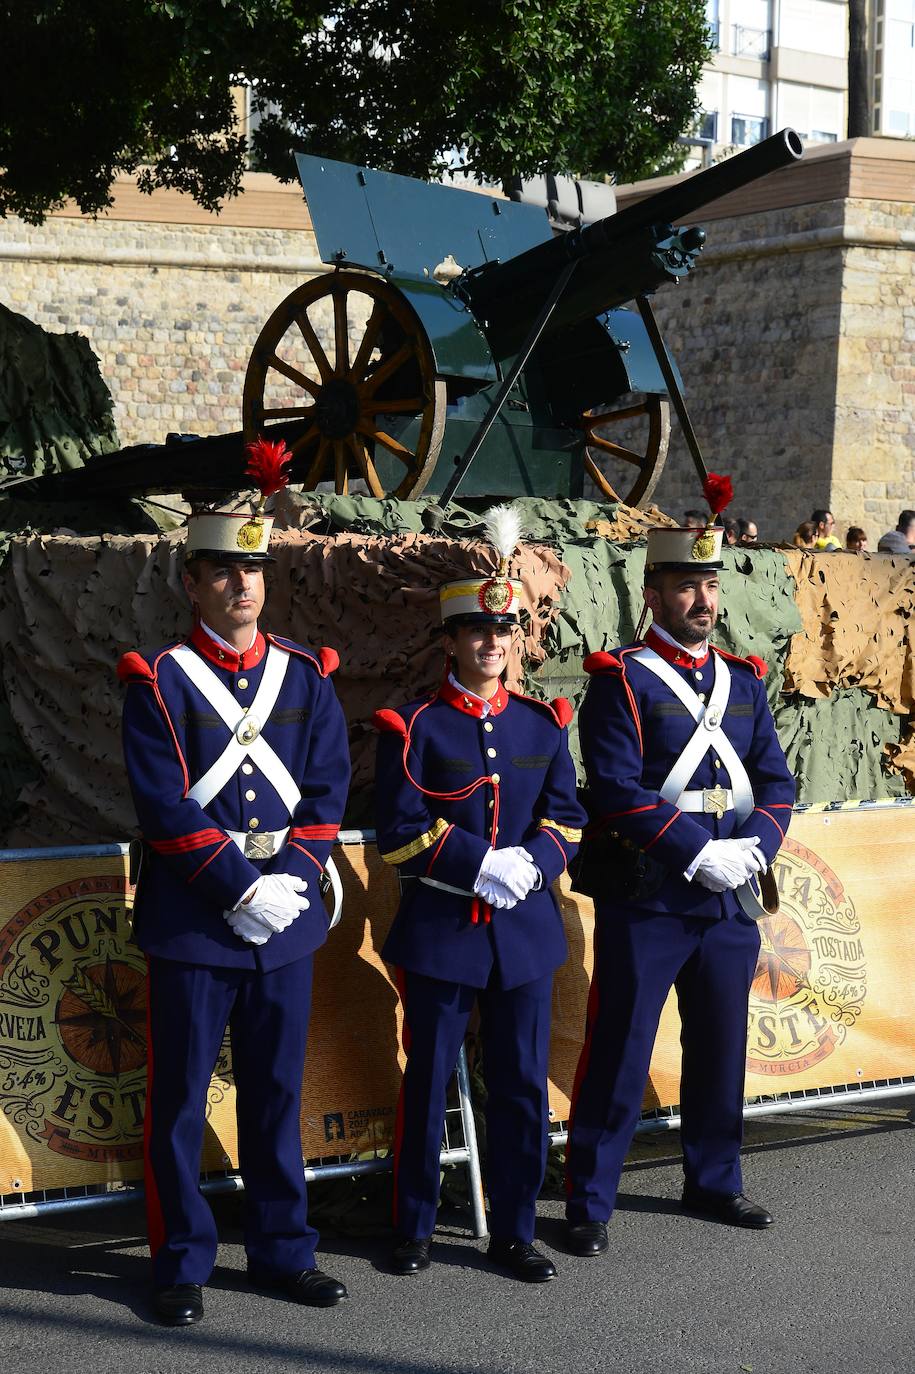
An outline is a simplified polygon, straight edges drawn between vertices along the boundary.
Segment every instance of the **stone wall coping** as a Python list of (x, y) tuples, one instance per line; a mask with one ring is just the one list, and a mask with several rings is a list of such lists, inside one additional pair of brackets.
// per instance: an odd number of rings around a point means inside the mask
[[(263, 228), (310, 231), (312, 226), (301, 186), (297, 181), (285, 184), (271, 174), (248, 172), (243, 175), (241, 195), (226, 200), (220, 213), (211, 213), (200, 206), (187, 194), (178, 190), (162, 189), (146, 194), (140, 191), (133, 176), (119, 173), (112, 186), (113, 204), (96, 218), (101, 222), (109, 220), (222, 227)], [(82, 214), (74, 201), (68, 201), (63, 207), (52, 212), (48, 218), (93, 219)]]
[[(718, 200), (685, 220), (711, 220), (757, 213), (768, 210), (848, 198), (868, 199), (915, 204), (915, 142), (888, 138), (859, 138), (838, 143), (809, 145), (801, 162), (773, 173), (750, 186)], [(114, 182), (112, 206), (98, 217), (102, 222), (109, 220), (222, 227), (261, 228), (311, 231), (311, 219), (299, 183), (284, 184), (270, 174), (249, 172), (242, 177), (242, 194), (227, 201), (218, 215), (202, 209), (187, 194), (174, 190), (159, 190), (148, 196), (140, 192), (133, 177), (121, 173)], [(671, 176), (618, 185), (616, 192), (619, 209), (675, 184), (682, 177)], [(87, 219), (71, 201), (49, 218)], [(478, 188), (489, 195), (498, 194), (490, 188)]]

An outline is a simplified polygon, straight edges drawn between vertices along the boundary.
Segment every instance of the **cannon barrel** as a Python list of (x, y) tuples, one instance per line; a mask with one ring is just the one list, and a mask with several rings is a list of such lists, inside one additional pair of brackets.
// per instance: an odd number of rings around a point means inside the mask
[(787, 128), (726, 161), (693, 174), (611, 216), (538, 245), (505, 262), (493, 263), (461, 280), (458, 288), (485, 329), (496, 356), (507, 358), (517, 349), (564, 266), (573, 258), (581, 260), (545, 333), (594, 317), (664, 283), (681, 279), (691, 268), (705, 238), (701, 230), (688, 228), (682, 236), (673, 233), (673, 223), (731, 192), (799, 159), (804, 150), (797, 131)]

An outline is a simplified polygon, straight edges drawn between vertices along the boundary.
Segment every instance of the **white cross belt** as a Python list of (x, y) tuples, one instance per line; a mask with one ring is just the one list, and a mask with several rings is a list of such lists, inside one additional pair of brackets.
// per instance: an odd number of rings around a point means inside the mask
[(250, 759), (274, 788), (292, 816), (301, 798), (300, 790), (285, 765), (260, 732), (268, 720), (280, 693), (289, 662), (289, 654), (273, 645), (269, 648), (260, 685), (250, 708), (244, 711), (216, 674), (199, 655), (184, 644), (170, 650), (170, 655), (230, 730), (230, 738), (223, 752), (205, 774), (190, 787), (187, 795), (204, 808), (237, 773), (244, 762)]
[(752, 786), (745, 767), (722, 727), (730, 695), (731, 678), (726, 662), (716, 655), (711, 656), (714, 667), (714, 682), (707, 704), (664, 658), (646, 646), (631, 656), (657, 676), (685, 706), (696, 723), (696, 728), (673, 765), (659, 791), (664, 800), (677, 805), (703, 759), (710, 751), (719, 756), (728, 772), (738, 826), (752, 813), (754, 806)]

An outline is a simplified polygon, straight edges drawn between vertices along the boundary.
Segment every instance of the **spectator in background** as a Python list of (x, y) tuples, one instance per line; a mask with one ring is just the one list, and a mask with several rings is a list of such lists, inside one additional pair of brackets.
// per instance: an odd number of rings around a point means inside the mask
[(847, 531), (846, 538), (846, 551), (849, 551), (858, 553), (868, 551), (868, 540), (865, 531), (860, 527), (854, 526), (850, 526)]
[(756, 522), (751, 519), (742, 517), (737, 519), (737, 538), (736, 542), (740, 544), (754, 544), (758, 542), (758, 528)]
[(686, 510), (684, 513), (684, 528), (691, 529), (691, 528), (702, 529), (706, 527), (708, 521), (708, 517), (706, 513), (700, 510)]
[(816, 525), (811, 521), (805, 521), (800, 524), (795, 532), (792, 542), (794, 547), (809, 550), (813, 550), (817, 533)]
[(880, 539), (877, 546), (877, 551), (883, 553), (911, 556), (913, 542), (915, 542), (915, 510), (905, 509), (900, 512), (896, 529), (887, 532)]
[(725, 518), (721, 521), (724, 531), (724, 540), (730, 547), (738, 543), (739, 527), (739, 523), (736, 519)]
[(835, 521), (832, 512), (826, 509), (816, 509), (811, 513), (810, 522), (815, 526), (816, 532), (813, 548), (818, 551), (834, 551), (841, 550), (842, 546), (834, 532)]

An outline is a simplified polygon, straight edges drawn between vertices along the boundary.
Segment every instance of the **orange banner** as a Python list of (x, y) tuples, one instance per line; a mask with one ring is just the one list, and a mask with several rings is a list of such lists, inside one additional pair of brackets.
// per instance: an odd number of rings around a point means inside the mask
[[(0, 1194), (140, 1178), (146, 1067), (144, 957), (130, 941), (130, 897), (124, 857), (29, 858), (0, 863)], [(915, 927), (909, 915), (915, 878), (915, 808), (901, 807), (801, 814), (776, 864), (782, 910), (761, 924), (763, 944), (750, 1004), (747, 1091), (749, 1096), (878, 1080), (915, 1073)], [(302, 1152), (307, 1159), (369, 1153), (390, 1143), (400, 1079), (400, 1010), (394, 986), (379, 954), (398, 900), (395, 876), (371, 846), (346, 844), (334, 850), (345, 893), (343, 920), (316, 958), (312, 1022), (304, 1077)], [(551, 1070), (551, 1117), (565, 1121), (582, 1036), (592, 960), (593, 908), (562, 884), (560, 896), (571, 956), (555, 980)], [(231, 1058), (225, 1044), (209, 1090), (204, 1169), (233, 1167), (237, 1160)], [(663, 1014), (644, 1106), (675, 1105), (679, 1095), (679, 1025), (673, 996)]]

